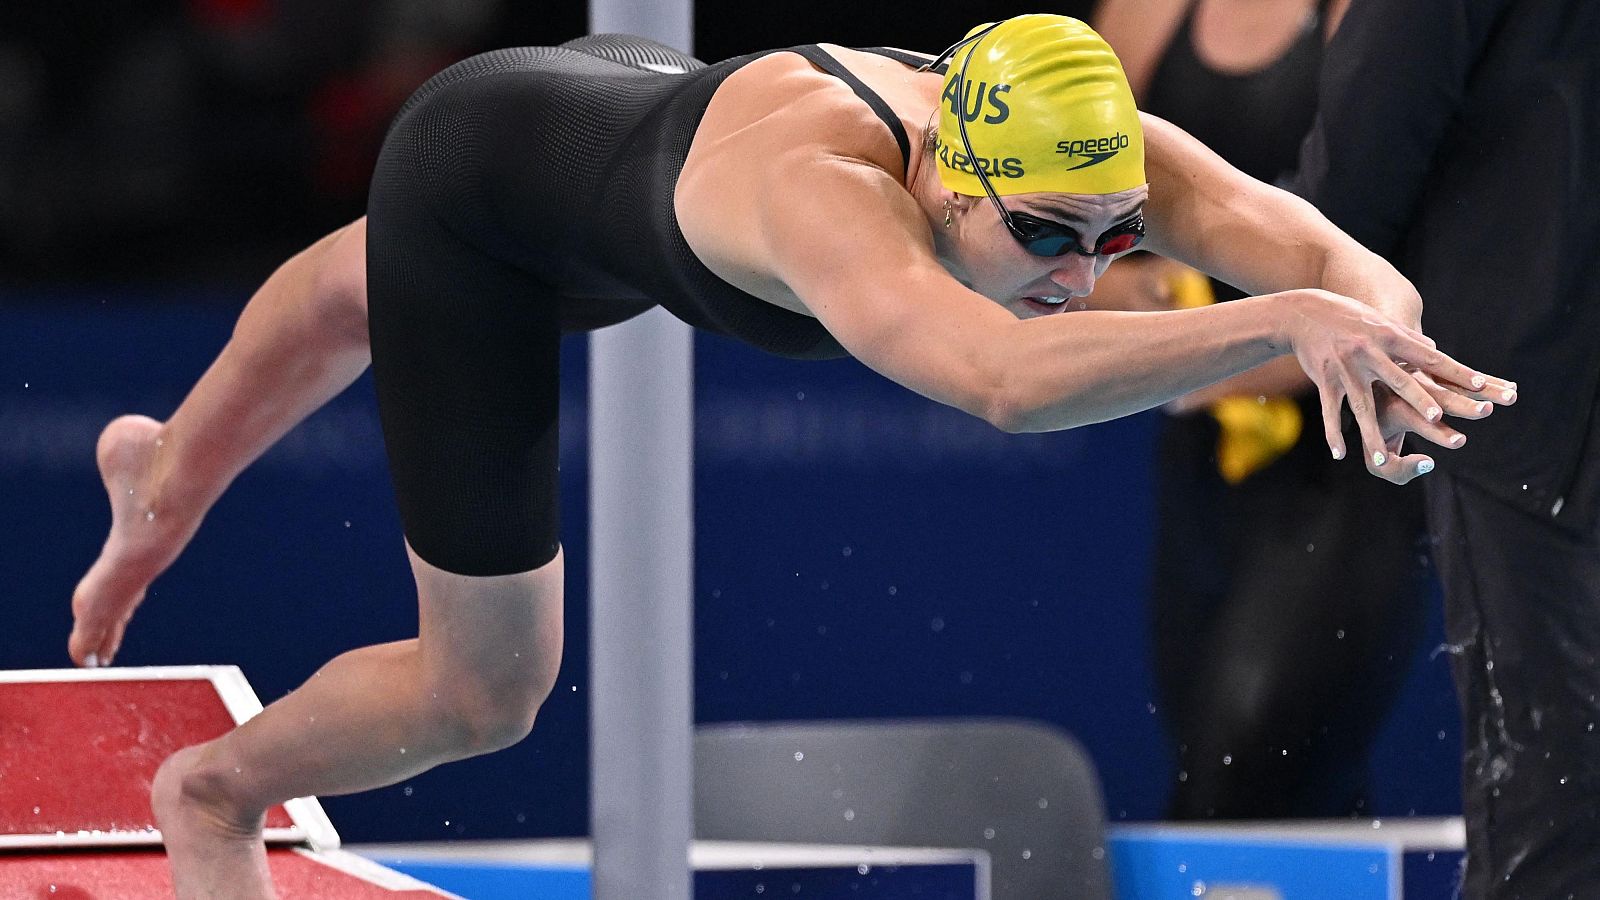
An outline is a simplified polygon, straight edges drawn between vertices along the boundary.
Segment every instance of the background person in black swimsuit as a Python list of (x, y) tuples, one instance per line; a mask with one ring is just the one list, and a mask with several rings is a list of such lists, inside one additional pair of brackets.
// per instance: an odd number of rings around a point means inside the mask
[[(1159, 704), (1178, 756), (1168, 815), (1178, 819), (1349, 815), (1361, 811), (1368, 748), (1404, 679), (1422, 631), (1426, 587), (1420, 494), (1363, 479), (1328, 458), (1316, 429), (1317, 394), (1300, 369), (1275, 362), (1168, 404), (1158, 444), (1157, 536), (1151, 606)], [(1122, 58), (1141, 108), (1181, 126), (1252, 177), (1282, 186), (1290, 182), (1314, 114), (1324, 41), (1333, 34), (1345, 4), (1328, 0), (1104, 0), (1095, 23)], [(1101, 284), (1098, 302), (1144, 308), (1179, 307), (1207, 289), (1172, 262), (1140, 255)], [(1244, 294), (1212, 278), (1209, 292), (1222, 302)]]
[[(810, 46), (755, 54), (707, 67), (644, 40), (609, 37), (474, 56), (431, 79), (396, 118), (374, 176), (368, 216), (287, 263), (252, 301), (227, 349), (169, 421), (114, 420), (97, 448), (114, 514), (106, 549), (74, 594), (73, 659), (87, 665), (108, 663), (149, 579), (174, 557), (233, 472), (358, 372), (370, 348), (384, 433), (418, 595), (420, 637), (348, 652), (229, 736), (175, 754), (158, 772), (152, 798), (182, 897), (269, 895), (260, 831), (263, 810), (287, 797), (359, 791), (519, 741), (530, 729), (561, 659), (562, 559), (555, 513), (557, 356), (561, 331), (613, 323), (659, 303), (697, 326), (794, 358), (849, 354), (904, 386), (1013, 431), (1065, 429), (1143, 409), (1292, 352), (1325, 397), (1329, 451), (1346, 454), (1336, 415), (1346, 398), (1363, 426), (1359, 454), (1372, 474), (1401, 483), (1431, 470), (1432, 458), (1400, 448), (1407, 432), (1450, 448), (1459, 435), (1442, 416), (1481, 418), (1511, 387), (1453, 361), (1414, 328), (1421, 299), (1390, 267), (1325, 224), (1309, 206), (1235, 171), (1175, 127), (1137, 112), (1113, 52), (1081, 22), (1056, 16), (1025, 16), (973, 31), (944, 67), (899, 51)], [(1140, 244), (1259, 289), (1263, 295), (1206, 309), (1147, 314), (1063, 313), (1115, 259)], [(1070, 169), (1059, 166), (1060, 132), (1097, 153)]]

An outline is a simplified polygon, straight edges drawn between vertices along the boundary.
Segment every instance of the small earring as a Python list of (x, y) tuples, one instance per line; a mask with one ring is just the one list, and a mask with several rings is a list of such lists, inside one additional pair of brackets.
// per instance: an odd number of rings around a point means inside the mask
[(944, 213), (944, 227), (950, 228), (952, 224), (952, 208), (950, 199), (945, 199), (943, 203)]

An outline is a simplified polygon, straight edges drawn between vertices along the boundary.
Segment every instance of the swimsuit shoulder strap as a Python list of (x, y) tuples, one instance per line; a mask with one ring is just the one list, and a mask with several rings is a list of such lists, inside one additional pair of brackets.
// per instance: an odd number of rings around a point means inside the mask
[(840, 79), (850, 86), (854, 93), (868, 105), (886, 125), (898, 144), (906, 170), (910, 168), (910, 140), (899, 118), (883, 99), (837, 60), (817, 45), (803, 45), (791, 49), (822, 70)]

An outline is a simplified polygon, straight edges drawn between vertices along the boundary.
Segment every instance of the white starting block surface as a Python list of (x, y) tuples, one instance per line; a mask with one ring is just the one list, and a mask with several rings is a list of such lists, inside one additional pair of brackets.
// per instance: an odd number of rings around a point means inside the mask
[[(985, 851), (918, 848), (861, 847), (696, 841), (690, 849), (696, 900), (798, 896), (815, 900), (862, 900), (915, 897), (925, 900), (990, 900), (990, 859)], [(560, 839), (528, 841), (466, 841), (426, 844), (378, 844), (355, 847), (353, 851), (477, 900), (590, 900), (592, 851), (589, 840)]]
[[(159, 765), (174, 751), (219, 736), (262, 710), (259, 700), (237, 667), (193, 667), (0, 671), (0, 851), (0, 897), (87, 900), (154, 900), (171, 897), (173, 890), (149, 800), (150, 783)], [(356, 900), (360, 898), (429, 898), (452, 897), (400, 873), (386, 870), (364, 858), (338, 851), (339, 837), (315, 798), (300, 798), (268, 810), (266, 835), (272, 872), (281, 900)]]

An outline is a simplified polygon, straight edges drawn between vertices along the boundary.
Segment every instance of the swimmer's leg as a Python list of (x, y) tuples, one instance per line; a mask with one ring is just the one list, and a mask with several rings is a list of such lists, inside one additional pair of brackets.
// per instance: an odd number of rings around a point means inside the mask
[(224, 350), (166, 423), (136, 415), (117, 418), (104, 429), (97, 446), (97, 462), (112, 505), (112, 526), (100, 556), (78, 584), (71, 601), (75, 622), (68, 649), (76, 664), (109, 664), (121, 643), (124, 628), (150, 583), (177, 558), (214, 502), (238, 474), (295, 425), (353, 382), (368, 365), (365, 268), (366, 223), (365, 218), (328, 236), (282, 265), (251, 298)]
[(411, 553), (420, 607), (420, 638), (354, 650), (334, 659), (299, 688), (223, 738), (174, 754), (156, 775), (151, 802), (165, 840), (179, 899), (272, 897), (261, 833), (266, 808), (296, 796), (342, 794), (392, 784), (442, 763), (507, 747), (524, 738), (555, 680), (562, 651), (562, 556), (528, 573), (487, 577), (458, 576), (431, 566)]

